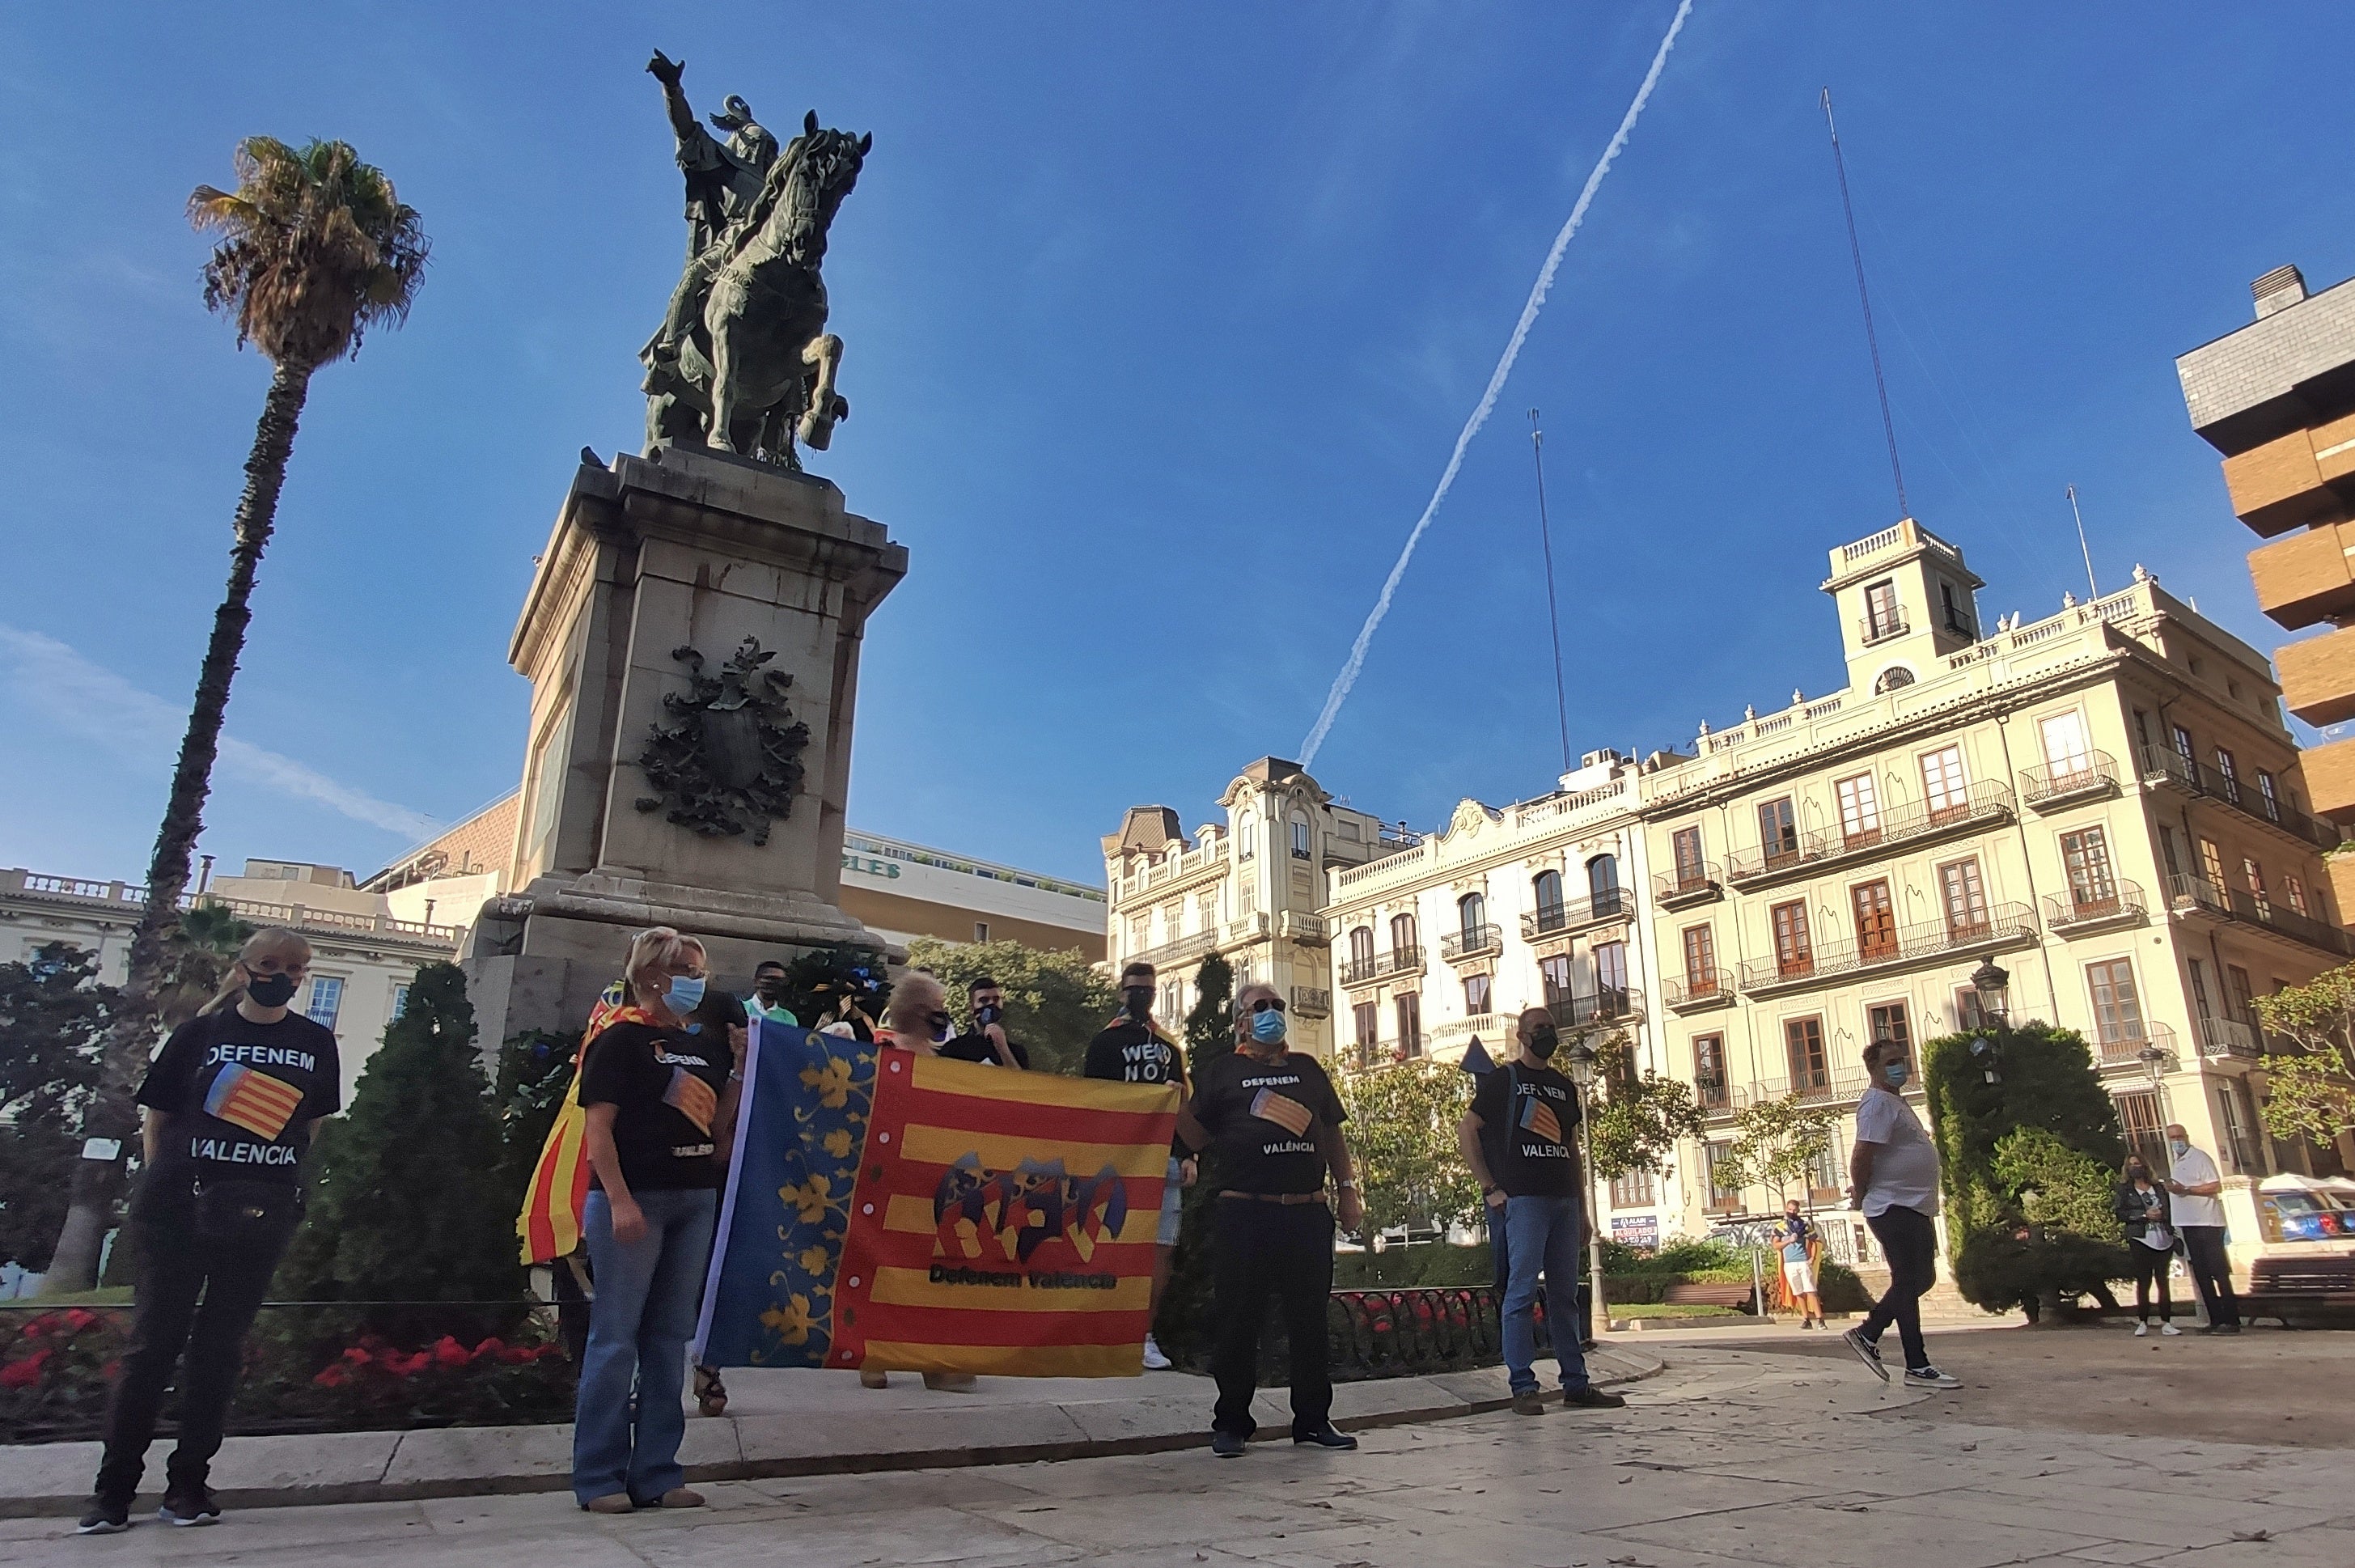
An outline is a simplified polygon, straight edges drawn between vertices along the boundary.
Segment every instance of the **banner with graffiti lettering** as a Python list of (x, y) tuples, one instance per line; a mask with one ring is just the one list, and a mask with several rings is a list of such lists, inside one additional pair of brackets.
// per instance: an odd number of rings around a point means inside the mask
[(1156, 1225), (1178, 1103), (1177, 1089), (1013, 1072), (766, 1023), (756, 1028), (698, 1342), (703, 1364), (853, 1368), (1039, 1376), (1136, 1375), (1141, 1370)]

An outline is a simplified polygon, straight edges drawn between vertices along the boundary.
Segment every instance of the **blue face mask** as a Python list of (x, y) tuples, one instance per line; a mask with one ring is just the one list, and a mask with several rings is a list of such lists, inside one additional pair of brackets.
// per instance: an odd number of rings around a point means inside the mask
[(1250, 1030), (1255, 1041), (1263, 1044), (1275, 1044), (1284, 1040), (1287, 1027), (1285, 1014), (1272, 1008), (1253, 1014)]
[(1910, 1078), (1910, 1064), (1903, 1060), (1886, 1063), (1885, 1072), (1887, 1079), (1891, 1086), (1902, 1087)]
[(673, 1013), (683, 1019), (700, 1005), (705, 997), (707, 983), (703, 977), (679, 976), (672, 978), (665, 996), (666, 1004)]

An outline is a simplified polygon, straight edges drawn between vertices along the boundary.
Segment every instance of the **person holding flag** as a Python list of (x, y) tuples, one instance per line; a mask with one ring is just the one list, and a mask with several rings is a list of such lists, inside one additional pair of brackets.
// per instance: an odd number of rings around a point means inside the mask
[(1508, 1281), (1504, 1298), (1503, 1340), (1514, 1412), (1540, 1416), (1546, 1408), (1533, 1369), (1535, 1353), (1534, 1308), (1542, 1273), (1550, 1328), (1566, 1407), (1624, 1407), (1625, 1398), (1593, 1388), (1579, 1339), (1577, 1298), (1583, 1226), (1573, 1133), (1581, 1115), (1575, 1085), (1548, 1064), (1560, 1040), (1550, 1012), (1541, 1006), (1523, 1010), (1518, 1024), (1518, 1053), (1502, 1068), (1481, 1076), (1470, 1108), (1458, 1123), (1459, 1146), (1492, 1213), (1502, 1211), (1507, 1239)]
[(581, 1507), (598, 1513), (702, 1506), (703, 1497), (687, 1488), (676, 1456), (686, 1428), (682, 1400), (687, 1343), (693, 1333), (742, 1078), (741, 1030), (697, 1029), (688, 1022), (706, 998), (705, 954), (699, 942), (661, 926), (634, 938), (624, 971), (631, 1000), (588, 1040), (578, 1081), (582, 1147), (591, 1173), (581, 1219), (597, 1286), (578, 1387), (571, 1484)]
[[(1182, 1047), (1153, 1019), (1157, 974), (1152, 965), (1139, 961), (1127, 964), (1121, 973), (1122, 1008), (1089, 1043), (1083, 1060), (1082, 1075), (1092, 1079), (1152, 1084), (1173, 1083), (1183, 1093), (1188, 1086)], [(1170, 1276), (1180, 1228), (1183, 1189), (1194, 1184), (1198, 1165), (1181, 1141), (1173, 1142), (1157, 1223), (1148, 1318), (1156, 1314)], [(1168, 1370), (1173, 1365), (1149, 1331), (1144, 1344), (1142, 1365), (1148, 1371)]]

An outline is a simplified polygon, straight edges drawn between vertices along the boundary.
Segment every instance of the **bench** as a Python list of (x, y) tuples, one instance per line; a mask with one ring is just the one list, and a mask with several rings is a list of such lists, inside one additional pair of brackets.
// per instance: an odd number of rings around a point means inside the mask
[(1754, 1303), (1752, 1284), (1738, 1282), (1681, 1282), (1667, 1285), (1663, 1298), (1666, 1304), (1707, 1306), (1750, 1310)]
[(2309, 1258), (2268, 1256), (2256, 1259), (2250, 1271), (2250, 1294), (2340, 1295), (2355, 1291), (2355, 1255), (2331, 1255)]

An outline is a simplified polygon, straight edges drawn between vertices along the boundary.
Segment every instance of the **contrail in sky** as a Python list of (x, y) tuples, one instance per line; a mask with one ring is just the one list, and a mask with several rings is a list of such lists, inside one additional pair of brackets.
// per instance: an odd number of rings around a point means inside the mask
[(1491, 413), (1551, 285), (1565, 249), (1580, 228), (1594, 195), (1627, 140), (1660, 76), (1670, 51), (1691, 9), (1692, 0), (1682, 0), (1630, 106), (1586, 181), (1566, 222), (1556, 235), (1508, 344), (1488, 381), (1481, 400), (1461, 431), (1436, 488), (1407, 539), (1327, 696), (1318, 718), (1302, 745), (1299, 762), (1304, 769), (1310, 765), (1358, 678), (1373, 636), (1391, 607), (1395, 592), (1417, 546), (1455, 480), (1467, 447)]

